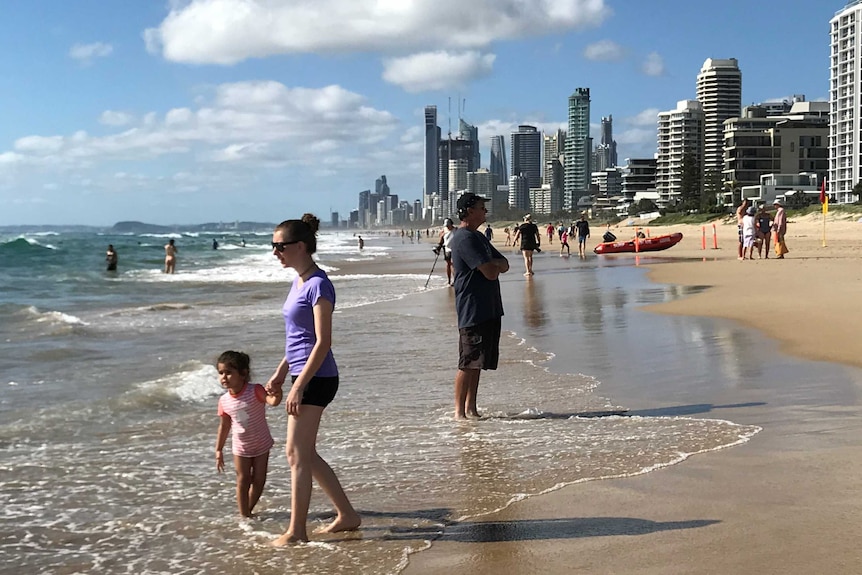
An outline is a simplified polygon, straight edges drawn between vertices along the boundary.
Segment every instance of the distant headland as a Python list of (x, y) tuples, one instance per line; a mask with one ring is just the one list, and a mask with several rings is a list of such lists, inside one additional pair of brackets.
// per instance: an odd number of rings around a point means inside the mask
[(167, 226), (152, 224), (136, 221), (120, 221), (110, 228), (111, 232), (122, 234), (189, 232), (251, 232), (264, 230), (271, 231), (277, 224), (264, 222), (224, 222), (182, 225), (173, 225)]
[(244, 221), (228, 222), (215, 222), (199, 224), (185, 224), (159, 225), (136, 221), (121, 221), (109, 227), (101, 226), (69, 225), (20, 225), (0, 226), (0, 232), (11, 233), (44, 232), (88, 232), (92, 231), (105, 233), (128, 234), (161, 234), (191, 232), (240, 233), (271, 231), (277, 224), (266, 222), (248, 222)]

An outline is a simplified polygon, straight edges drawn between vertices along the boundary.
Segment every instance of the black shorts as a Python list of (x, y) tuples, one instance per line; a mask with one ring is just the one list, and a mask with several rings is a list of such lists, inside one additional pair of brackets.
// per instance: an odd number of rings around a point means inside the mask
[[(313, 405), (321, 407), (327, 407), (334, 399), (338, 390), (339, 380), (339, 376), (326, 377), (314, 376), (308, 383), (305, 388), (302, 397), (301, 404), (306, 405)], [(292, 383), (297, 379), (298, 375), (292, 375)]]
[(496, 370), (499, 358), (499, 343), (501, 332), (501, 319), (497, 318), (477, 325), (459, 329), (459, 361), (458, 368), (462, 370), (472, 369), (491, 370)]
[(452, 258), (452, 254), (451, 251), (444, 251), (444, 261), (449, 262), (450, 262)]

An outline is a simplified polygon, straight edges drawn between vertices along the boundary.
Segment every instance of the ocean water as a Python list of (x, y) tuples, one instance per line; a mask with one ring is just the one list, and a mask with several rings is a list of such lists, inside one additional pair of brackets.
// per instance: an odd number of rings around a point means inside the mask
[[(174, 234), (179, 251), (176, 275), (161, 274), (165, 236), (108, 234), (78, 231), (0, 235), (0, 496), (0, 573), (395, 573), (453, 523), (487, 514), (521, 499), (582, 481), (639, 474), (680, 462), (691, 455), (745, 442), (759, 429), (717, 419), (664, 416), (599, 415), (625, 409), (601, 394), (601, 382), (591, 373), (559, 374), (548, 370), (554, 355), (535, 344), (548, 320), (587, 326), (592, 337), (626, 325), (613, 320), (616, 309), (673, 296), (622, 267), (609, 266), (574, 279), (597, 298), (575, 298), (561, 310), (542, 309), (540, 295), (524, 293), (524, 309), (506, 308), (514, 327), (504, 335), (501, 369), (483, 374), (480, 401), (485, 420), (458, 424), (450, 419), (456, 347), (454, 315), (441, 261), (430, 279), (430, 243), (403, 243), (399, 237), (369, 236), (361, 253), (351, 233), (322, 233), (318, 260), (334, 281), (338, 296), (333, 349), (343, 378), (339, 394), (324, 416), (317, 448), (336, 470), (365, 523), (358, 533), (321, 536), (309, 544), (275, 550), (266, 544), (286, 528), (289, 518), (289, 470), (283, 452), (286, 420), (282, 405), (267, 412), (275, 440), (266, 489), (252, 521), (237, 517), (231, 459), (226, 474), (216, 474), (213, 451), (217, 426), (216, 401), (221, 392), (212, 362), (224, 349), (242, 349), (252, 356), (253, 380), (265, 381), (282, 356), (284, 336), (280, 308), (294, 273), (281, 268), (269, 250), (270, 232), (225, 238), (219, 233), (220, 250), (211, 250), (212, 234)], [(323, 525), (330, 516), (327, 500), (315, 489), (310, 521)], [(120, 257), (118, 272), (104, 272), (104, 249), (112, 242)]]

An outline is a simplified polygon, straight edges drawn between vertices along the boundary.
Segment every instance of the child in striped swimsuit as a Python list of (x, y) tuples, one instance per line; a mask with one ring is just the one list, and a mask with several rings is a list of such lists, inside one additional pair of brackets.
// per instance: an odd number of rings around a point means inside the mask
[(228, 434), (232, 430), (232, 450), (237, 479), (236, 496), (240, 515), (251, 518), (251, 512), (262, 494), (266, 479), (269, 453), (274, 442), (265, 418), (265, 404), (275, 406), (281, 402), (282, 392), (277, 388), (268, 395), (263, 386), (249, 382), (250, 358), (244, 352), (226, 351), (217, 358), (217, 369), (221, 386), (229, 390), (219, 398), (218, 411), (220, 418), (216, 446), (217, 472), (224, 472), (223, 450)]

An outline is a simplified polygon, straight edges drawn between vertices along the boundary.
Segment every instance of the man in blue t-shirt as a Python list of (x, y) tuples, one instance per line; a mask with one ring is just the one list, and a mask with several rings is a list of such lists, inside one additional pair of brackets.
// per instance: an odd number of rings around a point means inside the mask
[(450, 244), (454, 273), (455, 306), (458, 319), (459, 336), (459, 360), (455, 383), (455, 419), (480, 418), (477, 408), (476, 398), (481, 369), (497, 369), (503, 310), (498, 276), (509, 269), (508, 261), (487, 239), (478, 229), (485, 221), (486, 213), (485, 203), (486, 199), (469, 192), (460, 197), (457, 202), (458, 214), (461, 223), (452, 236)]

